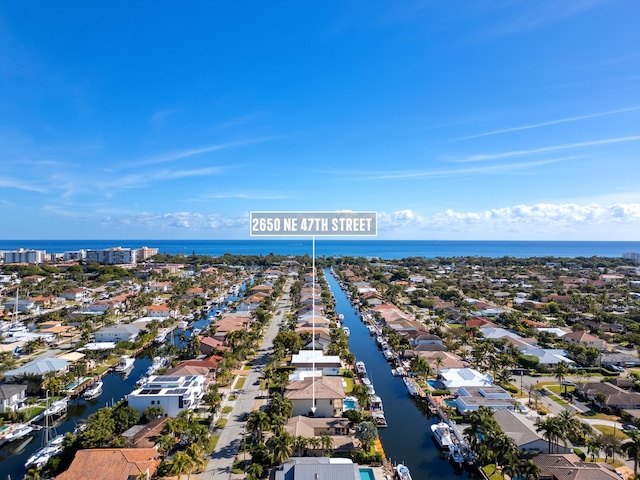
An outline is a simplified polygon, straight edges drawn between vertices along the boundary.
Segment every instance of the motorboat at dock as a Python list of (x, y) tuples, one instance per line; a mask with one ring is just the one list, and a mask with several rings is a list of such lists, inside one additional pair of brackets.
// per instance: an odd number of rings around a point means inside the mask
[(95, 382), (86, 389), (83, 394), (83, 399), (89, 400), (97, 398), (102, 392), (103, 382), (99, 380)]
[(366, 367), (363, 361), (357, 361), (355, 364), (355, 369), (357, 374), (362, 375), (366, 375), (367, 371), (366, 372)]
[(412, 480), (412, 478), (409, 470), (408, 467), (403, 464), (399, 464), (395, 467), (395, 471), (397, 476), (399, 480)]
[(461, 467), (465, 461), (465, 458), (459, 445), (457, 444), (449, 445), (449, 453), (448, 458), (454, 463)]
[(12, 442), (16, 440), (20, 439), (30, 434), (34, 430), (33, 426), (26, 424), (17, 424), (9, 431), (0, 438), (0, 445), (6, 443)]
[(430, 428), (431, 428), (434, 438), (439, 446), (443, 449), (447, 449), (454, 444), (453, 437), (450, 426), (444, 422), (440, 422), (436, 424), (432, 424)]

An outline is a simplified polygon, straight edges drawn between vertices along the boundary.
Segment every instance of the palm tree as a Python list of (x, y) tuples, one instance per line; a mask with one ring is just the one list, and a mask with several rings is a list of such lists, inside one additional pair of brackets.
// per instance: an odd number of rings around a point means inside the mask
[(332, 437), (327, 435), (324, 435), (320, 437), (322, 448), (324, 451), (324, 455), (330, 456), (333, 449), (334, 442)]
[[(566, 362), (560, 362), (556, 364), (553, 370), (554, 377), (558, 380), (558, 385), (563, 385), (566, 377), (569, 372), (569, 368)], [(566, 394), (567, 387), (565, 384), (565, 396)]]
[(435, 357), (434, 362), (436, 369), (436, 377), (438, 377), (440, 368), (444, 365), (444, 361), (442, 357), (438, 355), (438, 356)]
[(529, 460), (525, 460), (520, 462), (520, 479), (525, 480), (539, 480), (541, 475), (541, 470), (533, 461)]
[(266, 413), (259, 410), (253, 410), (249, 415), (246, 426), (247, 430), (252, 433), (254, 442), (261, 442), (263, 438), (263, 432), (271, 427), (271, 423), (270, 418)]
[(269, 438), (267, 445), (271, 450), (273, 454), (273, 462), (275, 466), (283, 463), (292, 455), (292, 449), (293, 437), (284, 431), (281, 435), (275, 435)]
[(596, 457), (599, 456), (600, 451), (602, 447), (601, 441), (599, 436), (593, 436), (587, 440), (587, 453), (591, 456), (592, 462), (595, 462)]
[(182, 474), (187, 474), (189, 479), (192, 471), (195, 465), (193, 458), (185, 452), (177, 452), (171, 461), (170, 466), (168, 472), (171, 475), (177, 476), (181, 478)]
[(371, 405), (370, 395), (366, 386), (362, 382), (354, 385), (351, 392), (351, 396), (355, 398), (362, 409), (366, 409)]
[(185, 452), (193, 460), (194, 468), (199, 471), (205, 467), (207, 463), (203, 456), (203, 450), (199, 445), (194, 443), (188, 446)]
[(640, 455), (640, 432), (636, 431), (631, 431), (626, 433), (630, 436), (632, 441), (624, 444), (623, 448), (627, 453), (634, 461), (634, 476), (637, 477), (638, 466)]
[(566, 448), (566, 440), (569, 438), (576, 438), (580, 437), (583, 431), (583, 422), (577, 417), (576, 412), (566, 409), (555, 417), (557, 420), (563, 433), (562, 439)]
[(250, 463), (246, 468), (247, 479), (251, 480), (255, 480), (259, 479), (262, 474), (263, 470), (263, 466), (261, 464), (257, 463)]
[(555, 417), (549, 417), (544, 420), (537, 423), (536, 426), (536, 432), (542, 432), (543, 438), (549, 442), (549, 449), (548, 453), (551, 454), (552, 452), (552, 444), (557, 444), (558, 440), (563, 437), (563, 433), (562, 428), (560, 424)]
[(292, 445), (294, 454), (296, 456), (302, 456), (304, 452), (308, 445), (308, 439), (303, 436), (299, 435), (295, 437)]

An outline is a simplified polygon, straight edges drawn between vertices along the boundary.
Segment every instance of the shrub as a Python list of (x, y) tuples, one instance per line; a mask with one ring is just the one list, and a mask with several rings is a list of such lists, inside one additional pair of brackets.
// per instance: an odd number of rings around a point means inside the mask
[(574, 453), (580, 457), (583, 461), (586, 459), (586, 455), (585, 454), (581, 449), (575, 448), (574, 449)]
[(450, 395), (450, 391), (448, 390), (432, 390), (434, 391), (430, 392), (432, 396), (445, 396)]

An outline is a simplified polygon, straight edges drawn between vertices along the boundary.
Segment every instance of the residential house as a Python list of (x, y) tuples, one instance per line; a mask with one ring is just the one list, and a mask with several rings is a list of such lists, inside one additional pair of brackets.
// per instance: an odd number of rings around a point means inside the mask
[(165, 304), (159, 305), (150, 305), (145, 307), (147, 317), (160, 318), (169, 318), (174, 316), (174, 313), (170, 307)]
[(81, 302), (89, 299), (89, 290), (83, 287), (79, 287), (75, 288), (69, 288), (64, 290), (60, 295), (67, 300)]
[(328, 376), (340, 375), (340, 370), (342, 367), (342, 363), (339, 356), (325, 356), (322, 350), (301, 350), (296, 354), (292, 355), (290, 365), (298, 370), (305, 371), (319, 370), (322, 371), (322, 375), (330, 375)]
[(57, 358), (37, 358), (15, 369), (4, 372), (5, 381), (10, 383), (15, 381), (25, 375), (37, 376), (41, 377), (50, 372), (54, 372), (57, 374), (65, 374), (69, 369), (70, 362), (69, 361)]
[(132, 324), (126, 324), (128, 325), (123, 325), (111, 327), (104, 327), (95, 332), (94, 333), (94, 341), (99, 343), (104, 342), (114, 342), (127, 341), (134, 342), (142, 329)]
[[(289, 383), (285, 390), (284, 396), (292, 401), (293, 405), (293, 409), (292, 416), (302, 415), (320, 417), (334, 417), (342, 414), (343, 410), (343, 401), (345, 397), (344, 388), (341, 377), (333, 377), (307, 378), (295, 381)], [(316, 410), (314, 415), (311, 410), (314, 398)]]
[(514, 409), (514, 400), (509, 393), (501, 387), (493, 385), (486, 385), (484, 386), (459, 386), (457, 389), (457, 396), (455, 399), (456, 406), (460, 413), (464, 414), (470, 411), (478, 410), (482, 407), (490, 408), (496, 411), (503, 409)]
[(586, 331), (573, 331), (568, 333), (562, 337), (565, 341), (578, 344), (588, 348), (593, 346), (599, 350), (605, 350), (605, 341), (597, 337)]
[(160, 455), (155, 448), (99, 448), (97, 449), (83, 449), (77, 451), (69, 468), (56, 476), (56, 480), (85, 480), (89, 477), (93, 480), (130, 480), (146, 474), (146, 478), (153, 478), (161, 462)]
[(165, 415), (176, 417), (182, 410), (194, 410), (205, 393), (206, 378), (200, 375), (194, 376), (177, 376), (161, 375), (159, 376), (152, 376), (139, 388), (130, 393), (127, 397), (128, 405), (142, 414), (146, 408), (158, 406), (162, 407)]
[(490, 374), (483, 374), (472, 368), (463, 368), (461, 369), (441, 369), (440, 372), (439, 379), (447, 389), (452, 390), (467, 386), (472, 387), (477, 387), (492, 386), (494, 382)]
[[(343, 417), (331, 417), (327, 418), (309, 417), (299, 415), (289, 419), (287, 423), (284, 427), (285, 431), (294, 437), (301, 436), (306, 438), (310, 438), (324, 436), (331, 436), (334, 451), (354, 451), (357, 447), (354, 438), (350, 435), (349, 420)], [(320, 456), (324, 453), (321, 447), (314, 449), (308, 447), (305, 452), (305, 456)]]
[(26, 394), (27, 386), (25, 385), (4, 384), (0, 384), (0, 413), (5, 413), (11, 411), (16, 411), (23, 405), (26, 398)]
[(354, 464), (351, 459), (341, 458), (317, 457), (291, 457), (286, 463), (276, 468), (270, 478), (273, 480), (308, 480), (329, 479), (352, 480), (361, 480), (358, 464)]
[[(536, 431), (536, 425), (533, 420), (528, 418), (523, 414), (510, 409), (496, 409), (493, 414), (494, 418), (500, 426), (502, 431), (514, 441), (520, 452), (527, 454), (545, 453), (549, 451), (549, 441), (543, 438), (541, 434)], [(573, 449), (569, 446), (559, 445), (552, 447), (562, 453), (570, 453)]]
[(582, 385), (578, 385), (577, 390), (584, 396), (590, 400), (595, 402), (598, 394), (604, 395), (604, 401), (601, 405), (614, 409), (619, 410), (636, 409), (640, 408), (640, 393), (633, 392), (629, 392), (617, 386), (607, 382), (596, 382), (594, 383), (587, 383)]
[(567, 454), (541, 454), (533, 456), (531, 459), (540, 469), (540, 480), (620, 480), (620, 477), (612, 470), (599, 463), (582, 461), (576, 454), (571, 453)]

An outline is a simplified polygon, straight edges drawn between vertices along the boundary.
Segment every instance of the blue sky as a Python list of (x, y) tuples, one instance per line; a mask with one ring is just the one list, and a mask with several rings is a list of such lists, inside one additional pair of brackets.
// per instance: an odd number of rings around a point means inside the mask
[(198, 1), (22, 2), (0, 0), (0, 214), (4, 239), (228, 239), (248, 237), (250, 210), (357, 210), (379, 212), (379, 238), (465, 240), (639, 240), (640, 228), (640, 2), (633, 0), (443, 1)]

